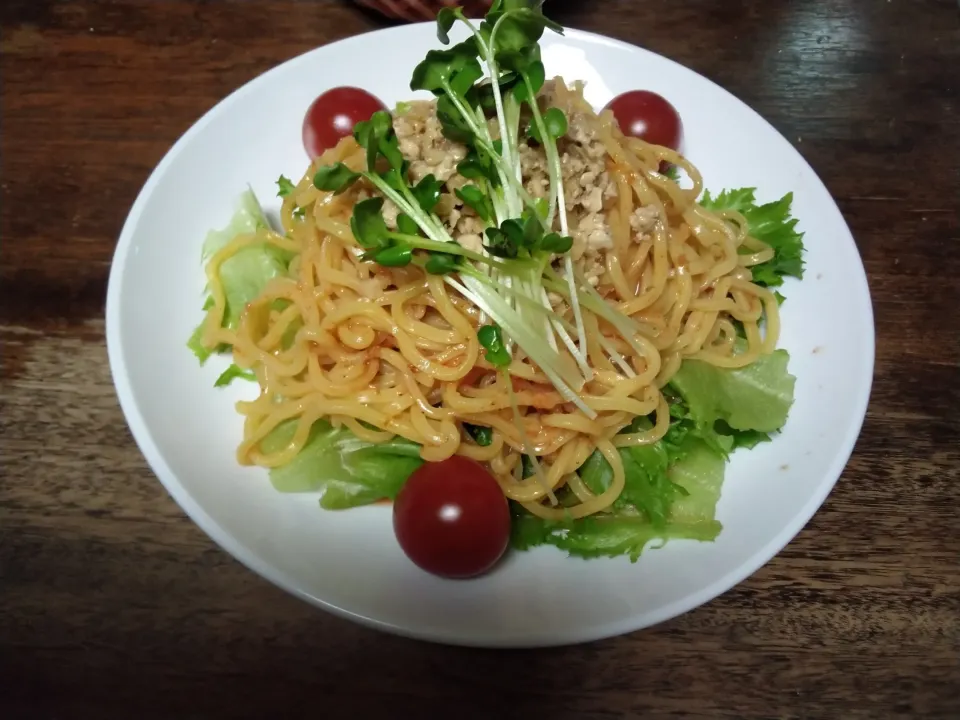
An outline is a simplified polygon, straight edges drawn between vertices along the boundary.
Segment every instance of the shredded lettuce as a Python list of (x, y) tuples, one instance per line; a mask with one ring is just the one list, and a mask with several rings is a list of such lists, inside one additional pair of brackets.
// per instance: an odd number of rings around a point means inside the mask
[(796, 231), (797, 220), (791, 216), (793, 193), (788, 193), (779, 200), (761, 205), (756, 204), (754, 187), (722, 191), (714, 199), (707, 190), (700, 201), (701, 205), (715, 211), (733, 210), (742, 214), (747, 221), (750, 235), (772, 247), (775, 253), (773, 260), (751, 267), (754, 282), (769, 287), (782, 285), (784, 277), (802, 278), (804, 265), (803, 256), (803, 234)]
[[(400, 438), (378, 444), (362, 441), (345, 428), (334, 428), (324, 419), (314, 424), (306, 444), (290, 463), (270, 470), (270, 479), (275, 489), (283, 493), (321, 492), (320, 506), (326, 509), (344, 509), (367, 504), (383, 499), (393, 499), (411, 474), (422, 464), (419, 444)], [(276, 453), (290, 444), (297, 426), (296, 419), (282, 423), (261, 441), (261, 450), (267, 453)]]

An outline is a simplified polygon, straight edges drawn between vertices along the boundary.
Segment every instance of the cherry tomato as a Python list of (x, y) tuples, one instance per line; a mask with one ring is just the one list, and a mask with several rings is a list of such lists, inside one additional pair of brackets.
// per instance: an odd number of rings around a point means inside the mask
[(664, 146), (674, 150), (678, 150), (682, 136), (682, 123), (679, 115), (673, 106), (661, 96), (649, 91), (638, 90), (626, 92), (614, 98), (604, 109), (611, 109), (624, 135), (634, 136), (652, 144)]
[(507, 502), (497, 481), (475, 461), (459, 456), (454, 456), (441, 462), (424, 464), (408, 479), (395, 500), (393, 516), (394, 530), (400, 546), (411, 560), (424, 570), (443, 577), (464, 578), (478, 575), (490, 569), (505, 552), (510, 537), (510, 515)]
[(385, 108), (382, 102), (366, 91), (353, 87), (337, 87), (323, 93), (312, 103), (304, 118), (302, 133), (304, 146), (311, 159), (319, 156), (326, 150), (334, 146), (344, 137), (351, 135), (355, 124), (360, 121), (369, 120), (374, 113)]

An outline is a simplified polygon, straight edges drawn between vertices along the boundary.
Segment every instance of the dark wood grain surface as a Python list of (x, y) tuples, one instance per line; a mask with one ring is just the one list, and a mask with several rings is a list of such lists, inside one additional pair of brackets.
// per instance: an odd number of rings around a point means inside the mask
[(807, 158), (834, 194), (857, 239), (873, 292), (878, 344), (873, 399), (856, 452), (831, 497), (796, 540), (753, 577), (704, 607), (648, 631), (588, 645), (547, 651), (499, 652), (444, 648), (377, 634), (311, 608), (248, 572), (192, 525), (156, 481), (131, 439), (112, 389), (104, 343), (104, 298), (111, 256), (125, 214), (152, 168), (181, 133), (228, 92), (276, 64), (321, 44), (375, 27), (377, 17), (333, 1), (95, 1), (5, 0), (0, 6), (2, 33), (2, 177), (0, 463), (0, 718), (414, 717), (694, 718), (803, 718), (960, 717), (960, 8), (955, 0), (614, 0), (547, 3), (564, 23), (634, 42), (679, 61), (731, 90), (772, 122)]

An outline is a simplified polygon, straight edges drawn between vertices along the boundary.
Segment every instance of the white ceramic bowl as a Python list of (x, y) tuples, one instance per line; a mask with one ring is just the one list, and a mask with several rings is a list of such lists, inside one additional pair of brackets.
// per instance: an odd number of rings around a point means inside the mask
[(570, 29), (564, 38), (548, 33), (541, 44), (548, 73), (586, 81), (586, 98), (599, 108), (617, 93), (640, 87), (659, 92), (675, 105), (684, 121), (685, 150), (713, 190), (754, 185), (765, 202), (792, 190), (807, 249), (805, 279), (787, 283), (781, 344), (790, 351), (797, 398), (784, 432), (773, 442), (733, 455), (717, 512), (724, 529), (715, 543), (673, 542), (632, 564), (626, 559), (579, 561), (551, 547), (511, 555), (492, 574), (470, 581), (446, 581), (423, 573), (407, 560), (394, 539), (389, 506), (375, 506), (335, 513), (321, 511), (314, 496), (275, 493), (262, 469), (240, 468), (233, 455), (243, 426), (233, 404), (252, 387), (215, 390), (212, 383), (227, 362), (210, 361), (202, 370), (184, 343), (201, 317), (203, 278), (199, 248), (208, 229), (225, 225), (239, 193), (250, 183), (269, 211), (278, 209), (274, 181), (281, 173), (298, 178), (307, 166), (300, 133), (304, 111), (319, 93), (338, 84), (364, 87), (389, 104), (407, 98), (410, 70), (436, 41), (432, 24), (383, 29), (325, 46), (284, 63), (236, 91), (205, 115), (175, 144), (150, 177), (129, 213), (113, 261), (107, 303), (107, 337), (111, 367), (119, 398), (136, 441), (162, 483), (193, 520), (232, 555), (275, 584), (323, 608), (388, 631), (449, 643), (489, 646), (540, 646), (584, 641), (636, 630), (678, 615), (716, 597), (755, 571), (793, 538), (825, 499), (847, 462), (865, 415), (872, 378), (874, 338), (871, 306), (864, 271), (849, 230), (823, 184), (793, 147), (757, 114), (718, 86), (673, 62), (624, 43)]

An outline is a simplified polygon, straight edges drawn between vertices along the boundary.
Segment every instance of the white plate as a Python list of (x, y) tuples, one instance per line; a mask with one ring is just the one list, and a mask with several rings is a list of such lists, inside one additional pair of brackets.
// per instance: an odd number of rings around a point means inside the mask
[(587, 81), (586, 96), (597, 108), (624, 90), (644, 88), (661, 93), (675, 105), (684, 121), (686, 153), (702, 172), (708, 189), (755, 186), (765, 202), (792, 190), (807, 249), (805, 280), (786, 284), (782, 344), (791, 354), (790, 370), (797, 376), (796, 401), (784, 432), (773, 442), (735, 455), (728, 468), (717, 515), (725, 527), (715, 543), (673, 542), (661, 550), (648, 550), (635, 565), (624, 559), (579, 561), (550, 547), (512, 555), (491, 574), (472, 581), (445, 581), (421, 572), (406, 559), (393, 538), (390, 507), (376, 506), (336, 513), (320, 511), (315, 496), (276, 494), (262, 469), (240, 468), (233, 455), (243, 427), (233, 403), (251, 388), (215, 390), (212, 383), (225, 365), (212, 360), (202, 370), (184, 343), (201, 318), (203, 278), (199, 248), (208, 229), (225, 225), (239, 193), (250, 183), (269, 211), (278, 209), (274, 182), (281, 173), (299, 178), (307, 165), (300, 133), (304, 111), (320, 92), (337, 85), (363, 86), (390, 105), (407, 97), (411, 69), (437, 41), (431, 24), (384, 29), (316, 49), (263, 74), (216, 105), (177, 142), (150, 177), (129, 213), (114, 256), (107, 301), (107, 336), (111, 368), (123, 410), (139, 446), (167, 490), (197, 524), (233, 556), (275, 584), (323, 608), (387, 631), (449, 643), (489, 646), (541, 646), (585, 641), (636, 630), (678, 615), (714, 598), (754, 572), (793, 538), (825, 499), (847, 462), (863, 420), (871, 387), (874, 345), (872, 312), (864, 271), (849, 230), (823, 184), (791, 145), (747, 106), (699, 75), (648, 51), (592, 34), (569, 29), (563, 38), (547, 33), (542, 43), (547, 73)]

